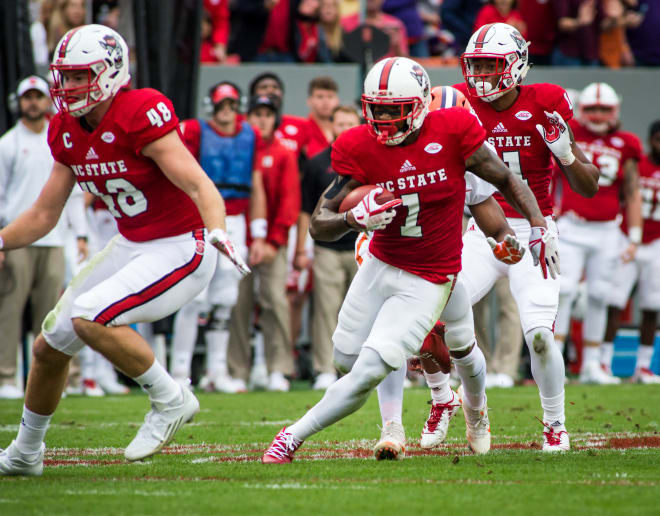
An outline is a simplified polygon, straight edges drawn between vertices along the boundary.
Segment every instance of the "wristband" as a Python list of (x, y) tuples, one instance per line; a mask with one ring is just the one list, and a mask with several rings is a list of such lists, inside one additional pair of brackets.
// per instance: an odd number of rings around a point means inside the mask
[(628, 232), (629, 240), (631, 244), (639, 245), (641, 243), (642, 239), (642, 231), (641, 227), (637, 226), (633, 227), (629, 227)]
[(563, 166), (568, 166), (572, 165), (576, 158), (575, 157), (573, 153), (571, 152), (570, 154), (565, 156), (561, 157), (558, 158), (560, 162)]
[(252, 238), (266, 238), (267, 234), (268, 226), (267, 220), (264, 218), (259, 218), (251, 221), (250, 224), (250, 231)]
[(348, 228), (353, 229), (354, 229), (349, 223), (347, 219), (348, 214), (350, 210), (346, 210), (348, 211), (343, 212), (343, 219), (344, 223)]
[(4, 241), (2, 237), (0, 235), (0, 249), (1, 251), (4, 247)]

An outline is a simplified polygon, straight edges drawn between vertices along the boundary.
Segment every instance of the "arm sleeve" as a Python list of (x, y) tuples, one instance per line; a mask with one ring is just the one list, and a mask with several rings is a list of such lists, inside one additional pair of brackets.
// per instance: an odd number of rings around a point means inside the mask
[(162, 94), (155, 92), (146, 98), (135, 110), (133, 116), (127, 129), (127, 135), (132, 143), (135, 154), (140, 154), (143, 147), (156, 140), (164, 136), (173, 130), (177, 130), (179, 121), (175, 113), (174, 108), (170, 100)]
[(269, 243), (279, 246), (286, 245), (288, 238), (288, 233), (289, 229), (297, 220), (301, 204), (301, 193), (299, 175), (298, 169), (295, 157), (292, 152), (285, 152), (283, 155), (282, 165), (283, 169), (281, 178), (279, 202), (277, 206), (277, 211), (273, 220), (272, 224), (269, 224), (267, 239)]

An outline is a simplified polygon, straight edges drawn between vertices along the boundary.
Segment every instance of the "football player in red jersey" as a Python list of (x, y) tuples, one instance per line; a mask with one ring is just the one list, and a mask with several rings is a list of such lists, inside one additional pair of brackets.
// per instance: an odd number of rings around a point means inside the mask
[[(639, 164), (639, 178), (642, 201), (642, 215), (643, 219), (642, 238), (638, 246), (633, 260), (625, 261), (619, 256), (617, 271), (614, 275), (614, 286), (610, 289), (608, 323), (604, 341), (613, 346), (613, 341), (620, 324), (620, 315), (627, 302), (633, 287), (637, 282), (637, 298), (642, 314), (640, 333), (640, 345), (637, 352), (637, 361), (633, 380), (639, 383), (652, 384), (660, 384), (660, 376), (651, 371), (651, 360), (653, 355), (658, 311), (660, 311), (660, 119), (651, 125), (649, 133), (649, 141), (650, 151), (648, 155), (643, 155)], [(625, 234), (620, 236), (622, 244), (618, 249), (627, 248), (634, 238), (633, 224), (629, 222), (626, 209), (621, 228)]]
[[(587, 305), (583, 327), (583, 356), (579, 379), (583, 383), (606, 384), (619, 384), (621, 379), (611, 374), (612, 345), (602, 345), (606, 327), (608, 297), (612, 287), (619, 255), (623, 255), (625, 261), (633, 260), (637, 246), (641, 243), (642, 223), (638, 165), (642, 152), (642, 146), (637, 136), (619, 129), (620, 100), (614, 89), (606, 83), (592, 83), (581, 92), (578, 99), (578, 119), (569, 122), (576, 142), (599, 169), (599, 190), (593, 198), (585, 199), (570, 189), (564, 177), (561, 204), (561, 217), (558, 223), (564, 270), (561, 280), (559, 306), (555, 329), (555, 339), (561, 351), (569, 329), (571, 310), (583, 272), (586, 277)], [(623, 204), (629, 226), (629, 243), (624, 250), (620, 249), (619, 215)], [(601, 369), (601, 357), (606, 369)]]
[(0, 231), (0, 248), (12, 249), (28, 245), (50, 231), (59, 218), (63, 205), (77, 181), (81, 188), (100, 197), (117, 220), (119, 233), (73, 280), (53, 311), (45, 319), (41, 333), (35, 340), (23, 412), (17, 438), (0, 455), (0, 475), (39, 475), (43, 472), (44, 436), (62, 393), (71, 356), (86, 344), (99, 352), (148, 392), (152, 408), (134, 439), (125, 450), (127, 460), (138, 460), (154, 454), (170, 441), (177, 430), (199, 410), (199, 403), (192, 393), (175, 382), (155, 360), (149, 345), (128, 325), (141, 321), (153, 321), (167, 316), (196, 295), (210, 280), (218, 257), (205, 242), (205, 227), (209, 229), (208, 241), (230, 257), (244, 273), (250, 272), (225, 234), (223, 198), (181, 141), (177, 129), (179, 123), (169, 99), (153, 89), (129, 90), (128, 47), (120, 35), (106, 26), (88, 25), (72, 29), (58, 42), (51, 67), (54, 83), (51, 93), (60, 111), (51, 121), (48, 139), (55, 161), (50, 178), (32, 207)]
[[(597, 190), (598, 170), (587, 159), (573, 140), (571, 129), (565, 121), (572, 117), (572, 107), (564, 88), (551, 84), (521, 85), (528, 68), (528, 44), (514, 27), (499, 23), (482, 26), (472, 36), (461, 61), (465, 82), (453, 86), (466, 94), (487, 134), (487, 141), (494, 145), (499, 156), (513, 172), (527, 184), (534, 194), (547, 223), (542, 239), (548, 234), (557, 235), (556, 226), (552, 218), (552, 201), (549, 191), (554, 156), (573, 190), (584, 196), (593, 196)], [(560, 352), (554, 343), (553, 329), (559, 297), (559, 269), (548, 266), (547, 260), (541, 260), (543, 278), (535, 268), (533, 256), (525, 256), (520, 263), (510, 267), (495, 259), (483, 233), (471, 221), (463, 238), (462, 274), (473, 305), (488, 292), (499, 277), (508, 276), (512, 293), (518, 306), (526, 342), (530, 351), (532, 373), (539, 389), (544, 414), (543, 451), (567, 450), (570, 446), (564, 423), (564, 363)], [(530, 227), (518, 211), (500, 195), (496, 194), (511, 226), (521, 241), (526, 241)]]
[[(363, 405), (371, 391), (392, 371), (404, 367), (408, 356), (418, 354), (423, 340), (437, 321), (447, 301), (461, 266), (461, 232), (466, 168), (496, 186), (526, 217), (531, 225), (530, 248), (536, 259), (545, 258), (554, 275), (559, 265), (556, 238), (547, 231), (547, 224), (531, 192), (484, 143), (486, 135), (477, 118), (464, 109), (452, 108), (428, 112), (431, 86), (426, 71), (413, 60), (398, 57), (381, 60), (367, 73), (362, 101), (366, 124), (344, 131), (333, 144), (332, 167), (340, 176), (328, 187), (312, 215), (311, 232), (315, 239), (334, 240), (352, 229), (375, 231), (369, 246), (370, 255), (363, 263), (351, 284), (339, 315), (337, 328), (333, 336), (335, 364), (348, 373), (328, 388), (322, 400), (295, 423), (279, 432), (262, 458), (263, 463), (286, 463), (292, 460), (294, 452), (306, 438), (353, 412)], [(473, 342), (469, 349), (462, 349), (464, 361), (456, 368), (463, 381), (467, 405), (485, 421), (487, 416), (484, 392), (485, 378), (485, 359)], [(340, 203), (349, 192), (363, 184), (379, 184), (354, 209), (338, 214)], [(380, 206), (374, 199), (386, 188), (397, 198)]]

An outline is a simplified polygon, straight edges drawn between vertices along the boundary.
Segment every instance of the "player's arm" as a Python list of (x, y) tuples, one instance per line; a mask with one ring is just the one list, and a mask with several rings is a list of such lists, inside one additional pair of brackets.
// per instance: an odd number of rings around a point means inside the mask
[(20, 248), (31, 244), (46, 235), (54, 228), (58, 221), (75, 183), (75, 177), (73, 171), (67, 166), (59, 162), (55, 162), (48, 180), (34, 204), (8, 225), (0, 231), (0, 249), (8, 250)]
[(341, 176), (337, 176), (323, 193), (316, 206), (310, 220), (310, 233), (313, 239), (323, 241), (335, 241), (345, 234), (352, 230), (359, 230), (364, 229), (358, 225), (351, 211), (346, 212), (346, 217), (343, 213), (339, 213), (339, 208), (343, 199), (353, 190), (362, 184), (348, 176)]
[(497, 201), (492, 196), (480, 203), (468, 206), (476, 223), (485, 235), (490, 246), (496, 258), (501, 261), (508, 264), (514, 264), (519, 262), (524, 255), (525, 249), (517, 238), (515, 232), (509, 225), (502, 209)]
[(642, 201), (641, 192), (639, 188), (639, 172), (637, 160), (633, 158), (629, 158), (623, 163), (624, 172), (623, 191), (625, 202), (628, 227), (628, 232), (630, 244), (623, 254), (624, 263), (630, 261), (636, 256), (637, 246), (641, 243), (642, 237), (642, 228), (643, 222), (641, 210), (642, 208)]
[(226, 212), (223, 198), (211, 180), (203, 170), (193, 156), (184, 145), (176, 131), (171, 131), (165, 135), (147, 144), (142, 150), (143, 155), (152, 159), (171, 182), (186, 193), (195, 204), (206, 227), (209, 231), (209, 241), (221, 251), (226, 254), (242, 274), (246, 274), (250, 272), (226, 234), (225, 216)]

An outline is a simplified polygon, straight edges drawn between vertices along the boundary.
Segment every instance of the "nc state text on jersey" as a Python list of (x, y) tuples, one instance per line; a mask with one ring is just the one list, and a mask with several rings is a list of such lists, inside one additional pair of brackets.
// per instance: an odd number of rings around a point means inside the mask
[(531, 147), (531, 135), (526, 135), (524, 136), (491, 136), (486, 139), (492, 145), (499, 147)]
[(447, 180), (444, 167), (443, 169), (425, 173), (415, 174), (399, 178), (395, 181), (391, 180), (384, 182), (377, 182), (376, 184), (381, 187), (390, 191), (403, 190), (427, 186), (427, 184), (434, 184), (438, 182)]
[(70, 165), (71, 168), (76, 176), (91, 176), (108, 175), (127, 172), (127, 169), (124, 160), (96, 163), (90, 163), (83, 165)]

